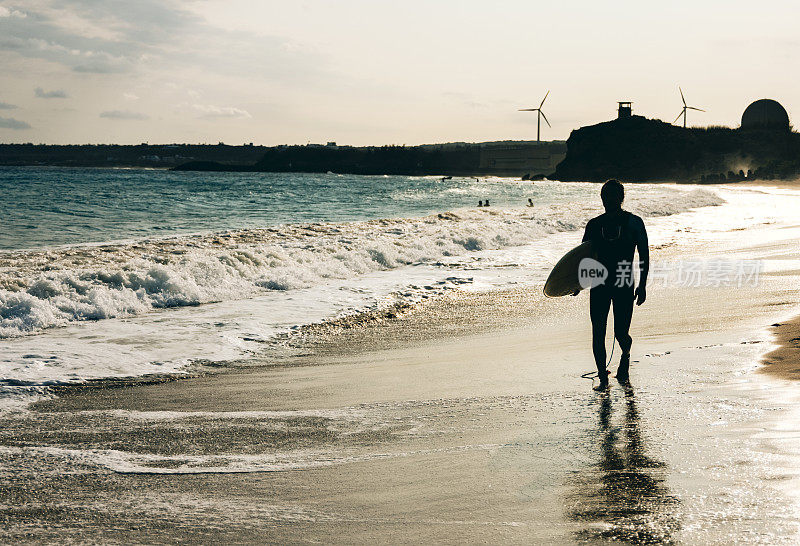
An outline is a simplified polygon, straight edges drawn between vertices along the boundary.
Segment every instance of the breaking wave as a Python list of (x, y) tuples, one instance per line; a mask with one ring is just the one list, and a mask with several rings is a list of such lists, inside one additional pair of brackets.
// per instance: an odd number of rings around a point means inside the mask
[[(580, 229), (589, 217), (599, 213), (595, 205), (573, 203), (522, 209), (464, 209), (418, 218), (389, 219), (357, 222), (291, 224), (267, 228), (109, 244), (73, 246), (31, 251), (9, 251), (0, 253), (0, 338), (18, 337), (74, 322), (138, 315), (156, 309), (201, 305), (205, 303), (243, 299), (272, 291), (289, 291), (375, 272), (426, 263), (480, 251), (524, 245), (556, 232)], [(628, 208), (644, 216), (663, 216), (724, 202), (716, 193), (705, 190), (682, 191), (667, 189), (629, 196)]]

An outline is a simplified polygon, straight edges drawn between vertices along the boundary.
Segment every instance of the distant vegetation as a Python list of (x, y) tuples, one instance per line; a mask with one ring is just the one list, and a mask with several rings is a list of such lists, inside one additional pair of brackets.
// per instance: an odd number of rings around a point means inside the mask
[(331, 172), (357, 174), (420, 175), (430, 174), (471, 175), (479, 172), (480, 146), (473, 144), (464, 144), (457, 146), (409, 146), (354, 147), (324, 146), (315, 147), (301, 146), (292, 146), (269, 148), (261, 159), (254, 165), (254, 170), (276, 172)]
[(215, 145), (195, 144), (175, 144), (153, 145), (144, 143), (137, 145), (45, 145), (28, 143), (30, 144), (0, 144), (0, 166), (64, 166), (87, 167), (140, 167), (169, 168), (191, 161), (210, 161), (221, 165), (244, 164), (252, 164), (257, 161), (264, 155), (266, 147), (250, 145), (232, 146), (221, 143)]
[(474, 144), (433, 146), (396, 146), (362, 147), (328, 145), (280, 146), (267, 148), (256, 164), (231, 167), (208, 162), (191, 162), (178, 166), (175, 170), (194, 170), (217, 171), (238, 170), (264, 172), (300, 172), (319, 173), (330, 172), (368, 175), (424, 175), (433, 174), (472, 175), (478, 173), (481, 146)]
[(203, 170), (210, 171), (233, 170), (268, 172), (296, 172), (323, 173), (327, 172), (368, 175), (432, 175), (475, 176), (486, 175), (517, 176), (529, 178), (549, 174), (554, 169), (553, 158), (562, 158), (567, 150), (564, 141), (541, 142), (527, 141), (497, 141), (495, 142), (469, 143), (461, 142), (412, 146), (339, 146), (332, 142), (326, 145), (312, 144), (301, 146), (278, 146), (265, 149), (263, 156), (253, 165), (229, 166), (206, 162), (191, 162), (178, 166), (175, 170)]
[(142, 167), (169, 168), (188, 171), (264, 172), (329, 172), (353, 174), (438, 175), (472, 176), (485, 175), (520, 176), (543, 176), (553, 171), (553, 158), (562, 158), (566, 151), (566, 143), (562, 141), (545, 142), (525, 141), (496, 141), (479, 143), (458, 142), (412, 146), (397, 145), (354, 147), (330, 142), (326, 144), (284, 145), (270, 147), (247, 145), (242, 146), (175, 144), (153, 145), (145, 143), (138, 145), (62, 145), (0, 144), (0, 166)]

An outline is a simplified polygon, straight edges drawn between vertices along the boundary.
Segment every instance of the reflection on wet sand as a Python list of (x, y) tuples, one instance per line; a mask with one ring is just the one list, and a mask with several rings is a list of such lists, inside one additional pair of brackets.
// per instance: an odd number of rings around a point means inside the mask
[(574, 485), (574, 492), (568, 498), (567, 514), (569, 518), (582, 524), (582, 529), (577, 532), (576, 538), (583, 541), (610, 540), (639, 544), (669, 543), (680, 525), (674, 513), (679, 500), (670, 493), (665, 483), (666, 464), (648, 456), (640, 428), (640, 421), (633, 389), (629, 387), (625, 393), (626, 410), (622, 427), (612, 424), (612, 398), (607, 394), (602, 397), (598, 409), (599, 429), (598, 461), (594, 466), (581, 474)]

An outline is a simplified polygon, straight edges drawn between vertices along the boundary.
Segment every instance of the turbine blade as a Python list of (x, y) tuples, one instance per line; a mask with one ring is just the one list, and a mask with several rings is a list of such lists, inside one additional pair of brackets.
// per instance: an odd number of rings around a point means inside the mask
[(520, 111), (537, 111), (540, 109), (519, 109), (521, 110), (517, 110)]
[(686, 106), (686, 103), (684, 95), (681, 88), (679, 86), (679, 89), (684, 106)]
[(549, 94), (550, 90), (548, 90), (546, 94), (540, 104), (540, 108), (542, 107), (545, 101)]
[(547, 119), (543, 111), (540, 110), (540, 112), (542, 116), (550, 128), (551, 127), (552, 127), (550, 123)]
[(683, 109), (680, 114), (677, 116), (673, 122), (673, 123), (677, 122), (684, 113)]
[(705, 112), (705, 110), (694, 107), (688, 107), (687, 105), (687, 109), (695, 110), (698, 111)]

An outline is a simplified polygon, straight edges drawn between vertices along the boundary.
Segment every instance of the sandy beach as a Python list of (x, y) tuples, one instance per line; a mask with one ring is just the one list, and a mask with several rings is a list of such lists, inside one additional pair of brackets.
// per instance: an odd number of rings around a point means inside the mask
[(796, 315), (800, 292), (791, 255), (800, 237), (800, 227), (765, 227), (748, 239), (729, 231), (696, 238), (684, 245), (662, 244), (654, 250), (654, 259), (691, 258), (766, 259), (771, 265), (755, 286), (683, 287), (653, 282), (647, 303), (634, 313), (632, 383), (627, 389), (613, 382), (609, 394), (592, 392), (582, 373), (592, 370), (587, 297), (546, 299), (537, 287), (482, 293), (454, 293), (378, 320), (315, 329), (292, 341), (282, 359), (188, 379), (141, 386), (74, 389), (35, 405), (32, 412), (3, 417), (0, 438), (4, 455), (19, 465), (2, 474), (3, 539), (147, 542), (216, 541), (287, 543), (324, 542), (559, 543), (620, 541), (626, 543), (795, 543), (800, 529), (800, 461), (795, 347), (779, 349), (777, 344), (796, 338), (796, 330), (769, 328)]

